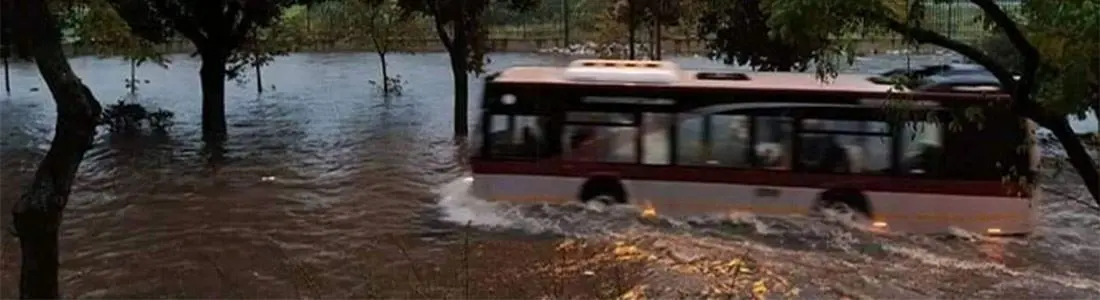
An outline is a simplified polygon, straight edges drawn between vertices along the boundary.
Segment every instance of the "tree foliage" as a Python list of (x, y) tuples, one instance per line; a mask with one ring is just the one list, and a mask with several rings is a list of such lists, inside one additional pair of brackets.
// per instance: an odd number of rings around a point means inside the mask
[(121, 56), (128, 59), (134, 60), (138, 66), (149, 60), (163, 67), (167, 66), (168, 61), (158, 49), (154, 43), (134, 35), (129, 26), (108, 3), (102, 0), (88, 0), (82, 3), (83, 13), (76, 17), (72, 27), (75, 35), (79, 43), (91, 47), (98, 54), (105, 56)]
[[(762, 71), (806, 71), (816, 59), (826, 58), (823, 54), (832, 47), (843, 46), (838, 44), (831, 44), (829, 37), (809, 34), (801, 35), (797, 29), (785, 34), (798, 34), (799, 36), (788, 39), (781, 38), (770, 34), (771, 30), (768, 23), (774, 13), (764, 6), (766, 0), (725, 1), (721, 0), (697, 0), (700, 6), (696, 35), (705, 41), (709, 57), (730, 64), (746, 65)], [(800, 26), (826, 20), (797, 18)], [(784, 11), (779, 11), (777, 17), (783, 17)]]
[(690, 1), (666, 0), (617, 0), (610, 8), (618, 21), (627, 25), (632, 20), (637, 24), (647, 24), (659, 21), (664, 25), (676, 25), (680, 20), (683, 5), (690, 5)]
[[(256, 52), (264, 39), (265, 29), (275, 24), (281, 19), (284, 8), (302, 2), (298, 0), (262, 0), (254, 1), (232, 0), (207, 1), (157, 0), (108, 0), (136, 35), (152, 42), (165, 42), (172, 38), (181, 36), (192, 42), (200, 54), (205, 51), (212, 51), (232, 57), (227, 70), (231, 76), (234, 70), (256, 58), (256, 55), (238, 55), (237, 51), (244, 52)], [(264, 45), (268, 53), (277, 54), (285, 52), (285, 47)]]
[[(432, 19), (436, 32), (444, 46), (451, 53), (458, 53), (465, 58), (467, 70), (476, 74), (483, 73), (487, 62), (486, 54), (490, 49), (488, 34), (488, 29), (485, 23), (485, 17), (489, 7), (495, 6), (514, 11), (527, 11), (536, 6), (539, 0), (398, 0), (398, 5), (407, 12), (422, 14)], [(456, 40), (456, 36), (464, 36), (466, 41)]]
[(1090, 108), (1095, 109), (1100, 108), (1100, 42), (1100, 2), (1087, 0), (1063, 0), (1059, 1), (1024, 1), (1022, 9), (1024, 18), (1023, 27), (1028, 39), (1043, 53), (1038, 95), (1038, 99), (1051, 109), (1061, 113), (1076, 114), (1082, 117), (1084, 112)]

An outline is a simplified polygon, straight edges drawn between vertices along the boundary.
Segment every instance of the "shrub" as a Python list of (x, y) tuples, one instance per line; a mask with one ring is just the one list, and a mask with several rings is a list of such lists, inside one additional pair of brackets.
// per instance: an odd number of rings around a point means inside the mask
[(384, 95), (388, 95), (401, 96), (403, 93), (403, 88), (407, 81), (403, 80), (400, 75), (396, 75), (392, 76), (386, 76), (383, 80), (381, 84), (374, 80), (368, 80), (369, 84), (377, 87)]
[(106, 106), (103, 112), (100, 125), (107, 126), (112, 132), (131, 133), (139, 132), (147, 127), (153, 130), (164, 131), (168, 129), (173, 123), (174, 113), (161, 109), (155, 111), (151, 111), (140, 104), (134, 103), (129, 103), (124, 100), (119, 100), (117, 103)]

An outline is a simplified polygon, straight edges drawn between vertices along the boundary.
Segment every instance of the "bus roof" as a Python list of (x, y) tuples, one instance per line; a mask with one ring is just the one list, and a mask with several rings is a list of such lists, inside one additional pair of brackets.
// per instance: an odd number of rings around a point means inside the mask
[[(698, 79), (698, 74), (706, 72), (686, 70), (680, 72), (679, 80), (670, 85), (686, 87), (744, 89), (773, 89), (777, 90), (806, 89), (824, 91), (832, 90), (874, 92), (889, 92), (893, 86), (881, 84), (876, 84), (868, 80), (871, 75), (849, 74), (841, 74), (826, 84), (811, 73), (779, 72), (737, 72), (747, 76), (750, 80), (712, 80)], [(592, 84), (600, 82), (570, 81), (563, 76), (566, 69), (559, 67), (513, 67), (502, 72), (494, 81), (498, 82), (525, 83)], [(637, 83), (638, 86), (653, 83)]]
[[(674, 63), (664, 62), (605, 60), (576, 60), (568, 67), (513, 67), (500, 72), (492, 81), (498, 83), (543, 85), (605, 86), (614, 85), (644, 86), (665, 88), (746, 90), (761, 92), (827, 93), (860, 95), (872, 97), (902, 93), (918, 95), (927, 100), (974, 100), (1004, 97), (1005, 95), (983, 95), (975, 93), (943, 92), (927, 92), (905, 91), (894, 85), (877, 83), (870, 80), (877, 75), (867, 74), (840, 74), (824, 83), (814, 73), (782, 72), (754, 72), (724, 71), (716, 72), (689, 70), (681, 70)], [(575, 76), (576, 72), (592, 72), (581, 76)], [(723, 78), (707, 78), (706, 76), (727, 76)], [(630, 64), (629, 68), (612, 64)], [(586, 68), (598, 64), (607, 64), (596, 66), (601, 68)], [(731, 80), (728, 76), (740, 76)]]

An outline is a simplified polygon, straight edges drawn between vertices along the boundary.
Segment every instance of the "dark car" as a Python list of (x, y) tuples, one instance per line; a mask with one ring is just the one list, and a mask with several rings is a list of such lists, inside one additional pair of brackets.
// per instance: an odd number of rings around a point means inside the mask
[(966, 73), (953, 75), (940, 75), (930, 76), (919, 79), (917, 84), (911, 88), (915, 90), (926, 91), (944, 91), (975, 92), (986, 91), (990, 92), (1000, 90), (1001, 85), (998, 79), (991, 74), (987, 73)]
[(920, 78), (932, 76), (954, 76), (965, 75), (986, 74), (991, 75), (990, 72), (980, 65), (975, 64), (951, 63), (952, 64), (933, 65), (925, 66), (915, 69), (900, 68), (878, 74), (879, 76), (886, 77), (901, 76), (906, 75), (912, 77)]
[(900, 68), (880, 73), (870, 80), (884, 84), (896, 83), (901, 78), (901, 83), (910, 89), (926, 91), (994, 91), (1000, 88), (1000, 83), (995, 76), (981, 65), (958, 63), (931, 65), (915, 69)]

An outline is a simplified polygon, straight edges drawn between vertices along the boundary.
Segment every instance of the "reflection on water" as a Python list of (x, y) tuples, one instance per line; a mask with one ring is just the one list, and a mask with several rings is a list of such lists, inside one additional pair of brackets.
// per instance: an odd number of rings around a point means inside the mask
[[(451, 94), (445, 54), (391, 55), (390, 68), (409, 80), (404, 96), (385, 103), (367, 81), (378, 76), (373, 54), (302, 54), (281, 58), (264, 71), (264, 82), (276, 88), (257, 98), (251, 85), (229, 86), (226, 98), (230, 140), (219, 149), (206, 148), (199, 140), (200, 95), (196, 61), (177, 55), (171, 70), (142, 65), (137, 76), (152, 82), (140, 87), (140, 103), (175, 112), (177, 124), (166, 134), (128, 137), (100, 136), (81, 168), (66, 217), (62, 237), (62, 280), (66, 296), (116, 297), (172, 295), (183, 297), (287, 297), (301, 293), (288, 282), (300, 282), (302, 273), (317, 274), (308, 281), (324, 292), (313, 297), (343, 297), (345, 292), (362, 284), (362, 268), (385, 268), (386, 261), (370, 266), (363, 263), (379, 255), (376, 244), (393, 236), (410, 239), (411, 251), (423, 256), (452, 238), (457, 226), (440, 220), (437, 188), (463, 173), (461, 147), (450, 136)], [(46, 148), (53, 129), (53, 106), (47, 92), (29, 90), (43, 84), (30, 64), (13, 65), (13, 94), (0, 101), (0, 169), (4, 215)], [(73, 59), (73, 67), (104, 103), (112, 103), (127, 92), (122, 81), (128, 74), (128, 65), (121, 60)], [(0, 297), (15, 296), (17, 248), (13, 239), (4, 234)], [(512, 65), (563, 64), (567, 58), (501, 54), (493, 57), (492, 70)], [(584, 219), (574, 214), (535, 213), (543, 218), (565, 223)], [(884, 69), (897, 60), (865, 59), (857, 68)], [(686, 67), (718, 67), (700, 58), (677, 58)], [(479, 79), (471, 79), (472, 96), (480, 95)], [(501, 238), (499, 233), (482, 233)]]

